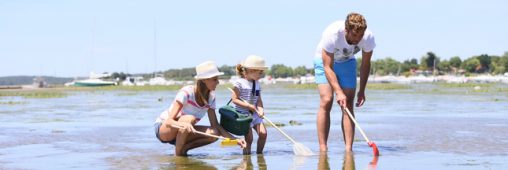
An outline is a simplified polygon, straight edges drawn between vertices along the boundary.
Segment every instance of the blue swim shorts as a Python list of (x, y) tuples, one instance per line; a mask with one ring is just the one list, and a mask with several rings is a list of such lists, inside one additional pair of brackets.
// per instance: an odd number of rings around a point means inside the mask
[[(342, 88), (352, 89), (356, 88), (357, 79), (356, 78), (357, 63), (356, 59), (353, 58), (343, 62), (334, 62), (334, 71), (341, 87)], [(326, 84), (328, 83), (327, 79), (325, 75), (322, 58), (315, 57), (314, 61), (314, 65), (315, 77), (316, 84)]]
[(156, 138), (162, 143), (168, 143), (174, 145), (176, 144), (176, 138), (170, 141), (163, 141), (160, 137), (159, 130), (162, 124), (163, 123), (157, 122), (154, 125)]

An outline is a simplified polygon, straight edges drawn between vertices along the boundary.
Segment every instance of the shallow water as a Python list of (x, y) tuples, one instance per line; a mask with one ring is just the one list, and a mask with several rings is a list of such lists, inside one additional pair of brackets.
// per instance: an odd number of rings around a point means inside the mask
[[(144, 92), (106, 91), (71, 92), (66, 98), (35, 99), (18, 97), (0, 97), (0, 102), (14, 101), (22, 104), (0, 105), (0, 169), (197, 169), (272, 169), (276, 168), (291, 169), (436, 169), (508, 169), (508, 99), (508, 93), (494, 90), (477, 92), (470, 88), (444, 88), (434, 84), (411, 85), (411, 89), (391, 90), (367, 90), (367, 101), (363, 107), (355, 108), (357, 120), (370, 139), (376, 142), (382, 155), (375, 160), (370, 149), (357, 130), (354, 147), (355, 153), (350, 155), (344, 153), (338, 106), (334, 106), (332, 113), (332, 125), (329, 140), (329, 153), (305, 157), (294, 156), (291, 143), (273, 128), (268, 128), (269, 135), (264, 154), (260, 155), (243, 156), (240, 149), (236, 147), (220, 147), (218, 142), (204, 147), (189, 151), (190, 157), (173, 157), (174, 149), (172, 145), (162, 144), (154, 137), (153, 122), (160, 112), (168, 107), (176, 91)], [(319, 100), (316, 89), (289, 89), (278, 87), (265, 87), (263, 95), (267, 115), (272, 121), (286, 124), (281, 128), (296, 140), (316, 152), (318, 148), (315, 119)], [(219, 107), (228, 101), (229, 91), (222, 89), (217, 92)], [(289, 120), (295, 120), (303, 125), (289, 126)], [(207, 125), (209, 120), (203, 119), (199, 124)], [(506, 88), (504, 84), (488, 88)]]

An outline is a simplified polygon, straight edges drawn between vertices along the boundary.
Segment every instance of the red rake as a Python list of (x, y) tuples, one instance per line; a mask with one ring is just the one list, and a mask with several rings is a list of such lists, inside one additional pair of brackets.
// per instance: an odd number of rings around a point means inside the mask
[(364, 132), (361, 128), (359, 124), (352, 115), (348, 108), (346, 107), (344, 107), (348, 115), (354, 123), (361, 133), (364, 138), (367, 142), (369, 146), (373, 149), (373, 152), (374, 156), (379, 156), (379, 151), (377, 146), (374, 142), (369, 140), (367, 136), (366, 136)]

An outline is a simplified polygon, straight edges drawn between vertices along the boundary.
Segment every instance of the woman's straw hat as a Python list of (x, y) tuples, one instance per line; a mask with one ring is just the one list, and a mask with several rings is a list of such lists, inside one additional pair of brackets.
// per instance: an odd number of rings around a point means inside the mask
[(225, 74), (223, 72), (219, 72), (218, 68), (213, 61), (206, 61), (196, 66), (196, 71), (197, 75), (194, 78), (198, 80), (203, 79), (211, 78), (217, 76)]
[(265, 60), (259, 56), (253, 55), (249, 55), (244, 61), (242, 65), (244, 67), (248, 69), (265, 70), (268, 68), (265, 64)]

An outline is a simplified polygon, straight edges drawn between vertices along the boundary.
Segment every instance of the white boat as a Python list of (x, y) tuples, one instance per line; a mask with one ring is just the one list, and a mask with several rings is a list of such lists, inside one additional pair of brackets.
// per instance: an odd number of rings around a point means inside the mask
[(111, 74), (106, 73), (100, 74), (96, 74), (93, 72), (91, 72), (89, 77), (90, 77), (89, 79), (81, 80), (76, 80), (72, 82), (64, 84), (67, 86), (71, 86), (90, 87), (103, 86), (107, 86), (116, 85), (116, 82), (103, 80), (100, 78), (106, 78), (111, 76)]
[(107, 86), (116, 85), (116, 82), (109, 81), (105, 81), (100, 79), (88, 79), (84, 80), (76, 81), (73, 83), (74, 86), (87, 87), (103, 86)]

